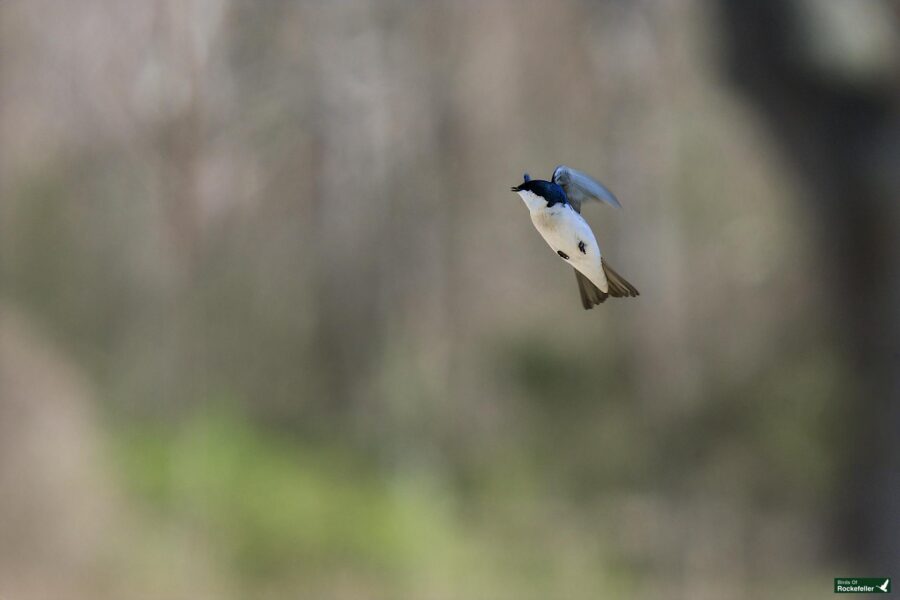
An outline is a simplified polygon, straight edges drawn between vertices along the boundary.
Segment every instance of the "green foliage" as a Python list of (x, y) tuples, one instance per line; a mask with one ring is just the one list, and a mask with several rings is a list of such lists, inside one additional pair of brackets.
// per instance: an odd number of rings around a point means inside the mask
[(360, 461), (335, 449), (311, 448), (270, 433), (264, 434), (230, 412), (199, 414), (173, 431), (159, 427), (132, 432), (121, 439), (122, 471), (134, 493), (165, 516), (186, 522), (212, 534), (214, 544), (231, 552), (233, 569), (252, 578), (288, 572), (314, 573), (341, 567), (353, 567), (391, 576), (424, 559), (423, 544), (427, 542), (432, 560), (453, 543), (442, 499), (426, 485), (393, 486)]
[[(466, 500), (430, 475), (405, 470), (394, 476), (366, 458), (338, 448), (312, 445), (259, 428), (235, 412), (221, 409), (201, 412), (177, 426), (118, 427), (119, 470), (135, 506), (142, 507), (143, 519), (203, 538), (231, 578), (249, 590), (268, 589), (276, 595), (299, 585), (305, 590), (334, 590), (335, 581), (348, 578), (366, 590), (364, 597), (421, 597), (435, 591), (465, 595), (502, 590), (503, 597), (542, 598), (565, 592), (569, 598), (597, 597), (591, 590), (625, 583), (602, 568), (605, 548), (599, 531), (603, 523), (575, 517), (558, 520), (566, 509), (539, 487), (532, 464), (504, 462), (502, 457), (488, 463), (477, 496)], [(147, 571), (166, 571), (156, 558)], [(171, 541), (160, 540), (156, 547), (172, 547)], [(144, 540), (149, 547), (155, 532)]]

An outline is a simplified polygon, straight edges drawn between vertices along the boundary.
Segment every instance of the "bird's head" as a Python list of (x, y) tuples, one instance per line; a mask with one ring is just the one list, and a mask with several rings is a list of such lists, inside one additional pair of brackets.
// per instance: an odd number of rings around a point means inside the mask
[(564, 192), (562, 188), (554, 183), (542, 180), (533, 180), (525, 173), (524, 182), (516, 186), (511, 187), (511, 191), (518, 193), (530, 210), (551, 206), (555, 204), (566, 204), (567, 200)]
[[(532, 181), (530, 176), (527, 172), (523, 174), (523, 184)], [(511, 186), (511, 191), (517, 192), (520, 190), (520, 186), (513, 186), (512, 188)]]

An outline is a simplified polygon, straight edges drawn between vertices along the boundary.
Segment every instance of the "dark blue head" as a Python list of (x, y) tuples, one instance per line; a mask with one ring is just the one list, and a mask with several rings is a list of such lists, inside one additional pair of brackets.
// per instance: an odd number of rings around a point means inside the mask
[(547, 207), (551, 207), (556, 204), (567, 204), (567, 199), (565, 193), (562, 187), (552, 182), (541, 180), (534, 180), (529, 178), (526, 173), (525, 181), (521, 184), (510, 189), (515, 192), (529, 191), (542, 198), (546, 201)]

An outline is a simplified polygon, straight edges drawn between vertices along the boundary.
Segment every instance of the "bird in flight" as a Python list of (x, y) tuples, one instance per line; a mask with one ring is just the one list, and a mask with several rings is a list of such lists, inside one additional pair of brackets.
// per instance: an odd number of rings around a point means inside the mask
[(574, 268), (583, 307), (588, 310), (603, 302), (609, 297), (635, 297), (639, 295), (638, 290), (614, 270), (602, 256), (599, 246), (590, 227), (580, 213), (583, 201), (593, 199), (621, 209), (621, 204), (606, 187), (586, 174), (561, 164), (553, 172), (552, 181), (533, 180), (525, 173), (523, 183), (510, 188), (522, 198), (529, 210), (534, 226), (548, 244), (560, 257)]

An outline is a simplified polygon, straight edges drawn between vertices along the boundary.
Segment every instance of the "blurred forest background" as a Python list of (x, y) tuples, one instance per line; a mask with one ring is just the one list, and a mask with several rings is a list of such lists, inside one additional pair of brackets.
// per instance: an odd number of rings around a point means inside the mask
[[(830, 596), (833, 576), (900, 576), (900, 34), (900, 3), (874, 0), (446, 1), (0, 0), (0, 595), (4, 600), (127, 598), (519, 599), (524, 598), (780, 598)], [(639, 298), (582, 310), (574, 279), (534, 231), (521, 201), (507, 190), (527, 172), (545, 179), (559, 162), (593, 173), (619, 195), (625, 211), (590, 205), (585, 212), (612, 263), (643, 292)]]

